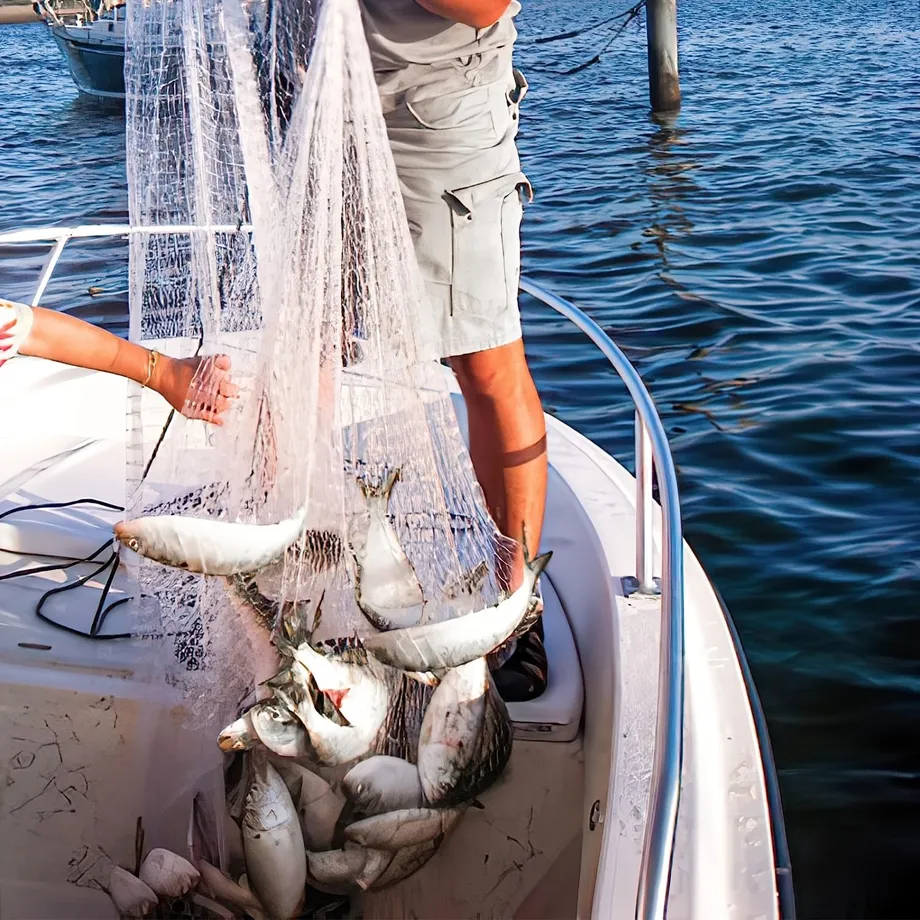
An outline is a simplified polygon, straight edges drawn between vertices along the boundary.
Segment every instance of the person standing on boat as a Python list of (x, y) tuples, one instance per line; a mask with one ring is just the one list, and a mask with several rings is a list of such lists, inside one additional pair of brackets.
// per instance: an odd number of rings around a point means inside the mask
[(74, 317), (46, 309), (0, 299), (0, 367), (17, 354), (40, 357), (69, 365), (113, 374), (133, 380), (158, 392), (176, 410), (191, 419), (201, 419), (219, 426), (223, 424), (223, 414), (239, 391), (230, 379), (230, 358), (224, 355), (175, 359), (122, 339), (107, 331)]
[[(368, 43), (417, 258), (427, 293), (423, 327), (436, 337), (441, 353), (455, 372), (467, 407), (472, 461), (493, 517), (504, 534), (520, 541), (525, 526), (530, 552), (536, 554), (543, 522), (547, 480), (546, 430), (542, 406), (525, 358), (518, 301), (522, 194), (532, 197), (531, 185), (521, 169), (516, 143), (520, 106), (528, 87), (523, 75), (511, 65), (516, 32), (513, 18), (521, 9), (515, 0), (360, 0)], [(507, 665), (494, 673), (504, 698), (528, 699), (545, 689), (546, 665), (540, 626), (523, 637)], [(516, 588), (523, 575), (523, 553), (517, 557), (509, 588)]]

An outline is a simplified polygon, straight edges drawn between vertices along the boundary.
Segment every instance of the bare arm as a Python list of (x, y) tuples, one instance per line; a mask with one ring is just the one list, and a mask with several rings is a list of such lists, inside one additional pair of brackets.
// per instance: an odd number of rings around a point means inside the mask
[(486, 28), (498, 21), (505, 12), (510, 4), (510, 0), (415, 0), (419, 5), (430, 12), (448, 19), (479, 29)]
[(18, 348), (20, 354), (44, 358), (74, 366), (110, 373), (144, 383), (159, 393), (178, 411), (191, 418), (200, 418), (218, 425), (222, 424), (221, 414), (229, 407), (229, 400), (238, 394), (238, 388), (229, 381), (230, 359), (226, 356), (204, 358), (176, 359), (158, 353), (154, 362), (151, 351), (137, 344), (126, 341), (105, 330), (71, 316), (35, 306), (32, 310), (32, 326)]

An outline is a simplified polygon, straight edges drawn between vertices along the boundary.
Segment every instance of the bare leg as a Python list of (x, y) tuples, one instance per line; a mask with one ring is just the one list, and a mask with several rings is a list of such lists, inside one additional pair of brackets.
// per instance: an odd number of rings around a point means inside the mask
[[(467, 406), (472, 461), (492, 515), (502, 533), (521, 543), (524, 526), (530, 553), (536, 555), (542, 529), (547, 481), (546, 427), (540, 401), (526, 362), (522, 339), (507, 345), (450, 359)], [(515, 557), (509, 587), (513, 590), (521, 583), (523, 575), (523, 549)]]

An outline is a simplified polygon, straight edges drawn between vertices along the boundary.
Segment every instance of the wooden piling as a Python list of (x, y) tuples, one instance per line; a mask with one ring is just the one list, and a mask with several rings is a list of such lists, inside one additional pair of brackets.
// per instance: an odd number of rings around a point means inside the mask
[(681, 107), (681, 97), (678, 63), (677, 20), (677, 0), (646, 0), (646, 11), (649, 82), (649, 88), (652, 111), (656, 113), (677, 112)]

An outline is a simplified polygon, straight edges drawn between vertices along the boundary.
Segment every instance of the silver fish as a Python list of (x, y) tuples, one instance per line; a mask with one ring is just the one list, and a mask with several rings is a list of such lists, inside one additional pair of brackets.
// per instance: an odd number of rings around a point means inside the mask
[(371, 816), (393, 811), (421, 807), (424, 803), (423, 787), (417, 767), (398, 757), (378, 755), (364, 760), (351, 769), (342, 780), (342, 787), (358, 812), (366, 816)]
[(467, 806), (463, 805), (456, 808), (444, 809), (421, 808), (400, 810), (363, 819), (348, 826), (345, 830), (345, 839), (373, 849), (398, 850), (408, 846), (413, 846), (447, 833), (465, 812)]
[(388, 868), (395, 855), (393, 851), (366, 848), (367, 858), (364, 868), (354, 881), (361, 890), (368, 890), (381, 876)]
[(455, 793), (456, 788), (470, 784), (463, 781), (476, 769), (475, 759), (478, 755), (485, 718), (489, 680), (489, 673), (485, 658), (480, 658), (449, 671), (433, 694), (422, 723), (418, 749), (418, 774), (426, 798), (431, 805), (456, 804), (459, 800)]
[(278, 761), (276, 768), (285, 781), (296, 805), (307, 850), (314, 851), (328, 850), (331, 846), (337, 822), (345, 802), (345, 798), (337, 792), (323, 779), (299, 763)]
[(242, 716), (222, 730), (218, 738), (218, 746), (224, 752), (249, 750), (259, 742), (276, 754), (289, 757), (304, 757), (310, 752), (309, 740), (302, 724), (283, 706), (271, 701), (260, 701), (254, 705)]
[(513, 742), (513, 726), (506, 706), (490, 678), (486, 699), (485, 713), (478, 750), (470, 762), (468, 768), (457, 776), (453, 787), (443, 789), (440, 805), (445, 807), (462, 802), (475, 803), (475, 798), (494, 783), (503, 772), (510, 758)]
[(321, 891), (334, 894), (345, 894), (355, 889), (358, 877), (362, 874), (366, 867), (369, 851), (362, 847), (346, 848), (319, 852), (306, 852), (310, 883)]
[(181, 856), (163, 848), (154, 848), (148, 852), (140, 868), (138, 877), (162, 898), (178, 898), (183, 896), (191, 889), (196, 888), (200, 880), (200, 871), (187, 860)]
[(298, 664), (296, 668), (292, 667), (294, 649), (283, 640), (276, 637), (276, 642), (282, 646), (287, 665), (270, 678), (264, 681), (264, 686), (273, 691), (282, 690), (298, 699), (309, 698), (320, 713), (338, 724), (345, 725), (349, 724), (335, 706), (332, 699), (321, 692), (307, 669)]
[[(312, 756), (320, 763), (327, 766), (343, 764), (362, 756), (372, 749), (379, 731), (386, 718), (389, 699), (389, 693), (385, 683), (380, 683), (377, 693), (364, 695), (369, 707), (361, 716), (358, 725), (340, 725), (319, 713), (308, 696), (294, 694), (280, 688), (275, 690), (276, 695), (302, 722), (309, 737)], [(291, 668), (295, 671), (303, 667), (298, 661)]]
[(258, 525), (176, 515), (147, 516), (115, 523), (114, 530), (116, 539), (133, 551), (158, 563), (200, 574), (226, 576), (254, 572), (279, 559), (304, 531), (307, 509), (306, 503), (291, 517), (274, 524)]
[(418, 623), (422, 617), (425, 601), (422, 589), (414, 569), (399, 542), (397, 534), (387, 514), (390, 495), (399, 474), (397, 470), (389, 474), (380, 487), (371, 486), (359, 475), (358, 482), (366, 502), (366, 527), (351, 526), (349, 535), (355, 566), (355, 595), (358, 606), (374, 626), (381, 630), (409, 627)]
[(499, 604), (450, 620), (378, 634), (367, 638), (364, 644), (367, 651), (388, 665), (408, 671), (439, 671), (461, 666), (486, 655), (510, 637), (527, 613), (535, 582), (550, 560), (552, 553), (548, 552), (532, 560), (526, 560), (523, 581), (519, 588)]
[(243, 839), (248, 878), (254, 892), (267, 914), (275, 920), (285, 920), (298, 916), (304, 901), (307, 870), (303, 836), (295, 805), (284, 781), (264, 756), (254, 756), (252, 785), (246, 799), (242, 822)]
[(283, 706), (273, 702), (262, 702), (253, 707), (249, 714), (253, 730), (260, 741), (272, 752), (284, 757), (304, 757), (310, 752), (309, 740), (302, 723)]
[(434, 856), (441, 844), (443, 837), (439, 835), (432, 839), (416, 845), (403, 848), (394, 852), (391, 861), (384, 872), (367, 888), (371, 891), (378, 891), (398, 883), (416, 872)]
[[(359, 638), (328, 640), (317, 648), (304, 644), (297, 648), (286, 645), (283, 639), (278, 640), (292, 664), (284, 673), (267, 682), (286, 706), (317, 734), (311, 738), (315, 756), (323, 766), (331, 766), (367, 755), (382, 754), (397, 756), (414, 763), (419, 732), (432, 685), (438, 682), (434, 676), (406, 672), (387, 667), (366, 652)], [(308, 708), (306, 690), (314, 703)]]
[(157, 894), (144, 882), (123, 868), (113, 864), (110, 872), (107, 891), (117, 908), (120, 917), (135, 918), (145, 917), (158, 903)]
[(378, 729), (389, 702), (389, 691), (383, 669), (376, 666), (376, 662), (357, 648), (351, 649), (343, 645), (337, 649), (337, 654), (321, 654), (308, 643), (303, 643), (294, 650), (293, 657), (313, 678), (318, 688), (333, 704), (350, 725), (355, 726), (376, 722)]

